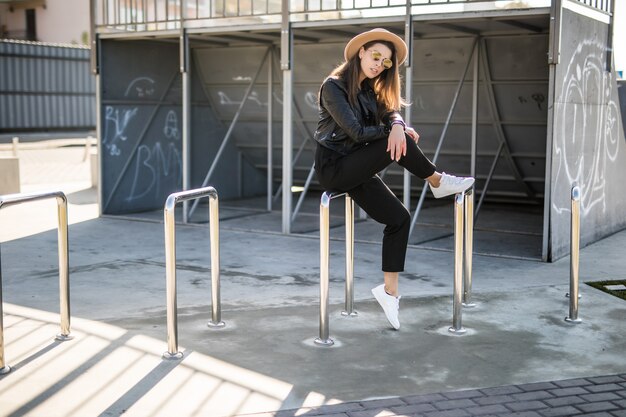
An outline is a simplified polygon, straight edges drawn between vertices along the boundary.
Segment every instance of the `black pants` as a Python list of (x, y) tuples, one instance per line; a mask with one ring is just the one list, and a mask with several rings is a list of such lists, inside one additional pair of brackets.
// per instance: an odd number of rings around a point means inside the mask
[[(385, 225), (382, 252), (382, 270), (386, 272), (402, 272), (404, 267), (410, 227), (410, 214), (403, 204), (384, 183), (377, 174), (393, 162), (387, 150), (387, 140), (380, 140), (370, 143), (355, 152), (345, 156), (319, 145), (317, 148), (315, 166), (317, 177), (321, 185), (327, 190), (336, 190), (348, 193), (354, 201), (372, 218), (378, 222)], [(423, 153), (414, 141), (407, 137), (407, 152), (397, 163), (418, 177), (424, 179), (430, 176), (436, 171), (436, 167)]]

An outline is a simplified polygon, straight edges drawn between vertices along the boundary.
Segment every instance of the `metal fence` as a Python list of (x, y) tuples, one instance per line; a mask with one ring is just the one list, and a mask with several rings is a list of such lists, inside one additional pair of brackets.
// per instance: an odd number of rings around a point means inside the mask
[(91, 130), (95, 129), (95, 84), (89, 68), (90, 50), (84, 47), (63, 46), (22, 41), (0, 40), (0, 132)]

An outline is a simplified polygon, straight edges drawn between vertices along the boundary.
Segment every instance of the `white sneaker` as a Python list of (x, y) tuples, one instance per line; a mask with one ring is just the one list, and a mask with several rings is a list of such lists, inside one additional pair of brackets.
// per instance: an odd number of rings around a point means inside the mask
[(469, 188), (474, 184), (475, 179), (472, 177), (457, 177), (453, 175), (449, 175), (444, 172), (443, 171), (439, 187), (434, 187), (430, 184), (430, 188), (435, 198), (441, 198), (449, 195), (463, 192)]
[(374, 288), (371, 291), (374, 296), (383, 309), (385, 313), (386, 317), (393, 328), (397, 330), (400, 328), (399, 315), (399, 302), (401, 296), (395, 297), (386, 293), (383, 283), (381, 285)]

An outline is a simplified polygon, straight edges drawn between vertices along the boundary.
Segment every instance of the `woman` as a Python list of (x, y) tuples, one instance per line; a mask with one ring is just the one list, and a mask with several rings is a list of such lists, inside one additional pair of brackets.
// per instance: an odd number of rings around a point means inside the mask
[(470, 177), (463, 178), (437, 172), (434, 164), (425, 156), (417, 145), (419, 136), (413, 128), (406, 126), (399, 112), (407, 103), (401, 98), (399, 68), (407, 56), (407, 46), (400, 37), (384, 29), (377, 28), (360, 34), (349, 41), (344, 50), (345, 62), (332, 71), (321, 86), (319, 94), (319, 107), (320, 115), (315, 137), (318, 144), (316, 153), (315, 168), (318, 180), (325, 189), (344, 191), (373, 219), (385, 225), (382, 252), (382, 267), (385, 282), (371, 291), (383, 309), (390, 324), (396, 330), (400, 328), (399, 315), (398, 272), (403, 272), (410, 226), (410, 214), (400, 201), (388, 188), (377, 174), (394, 161), (418, 177), (427, 180), (434, 196), (438, 198), (464, 191), (473, 185), (474, 179)]

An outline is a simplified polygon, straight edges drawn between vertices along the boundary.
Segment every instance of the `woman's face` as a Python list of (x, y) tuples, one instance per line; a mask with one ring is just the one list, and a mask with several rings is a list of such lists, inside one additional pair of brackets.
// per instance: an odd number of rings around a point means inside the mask
[(368, 78), (371, 79), (375, 78), (387, 69), (384, 65), (386, 61), (388, 66), (393, 55), (391, 49), (385, 45), (380, 43), (375, 43), (367, 49), (361, 48), (359, 52), (361, 75), (362, 79)]

